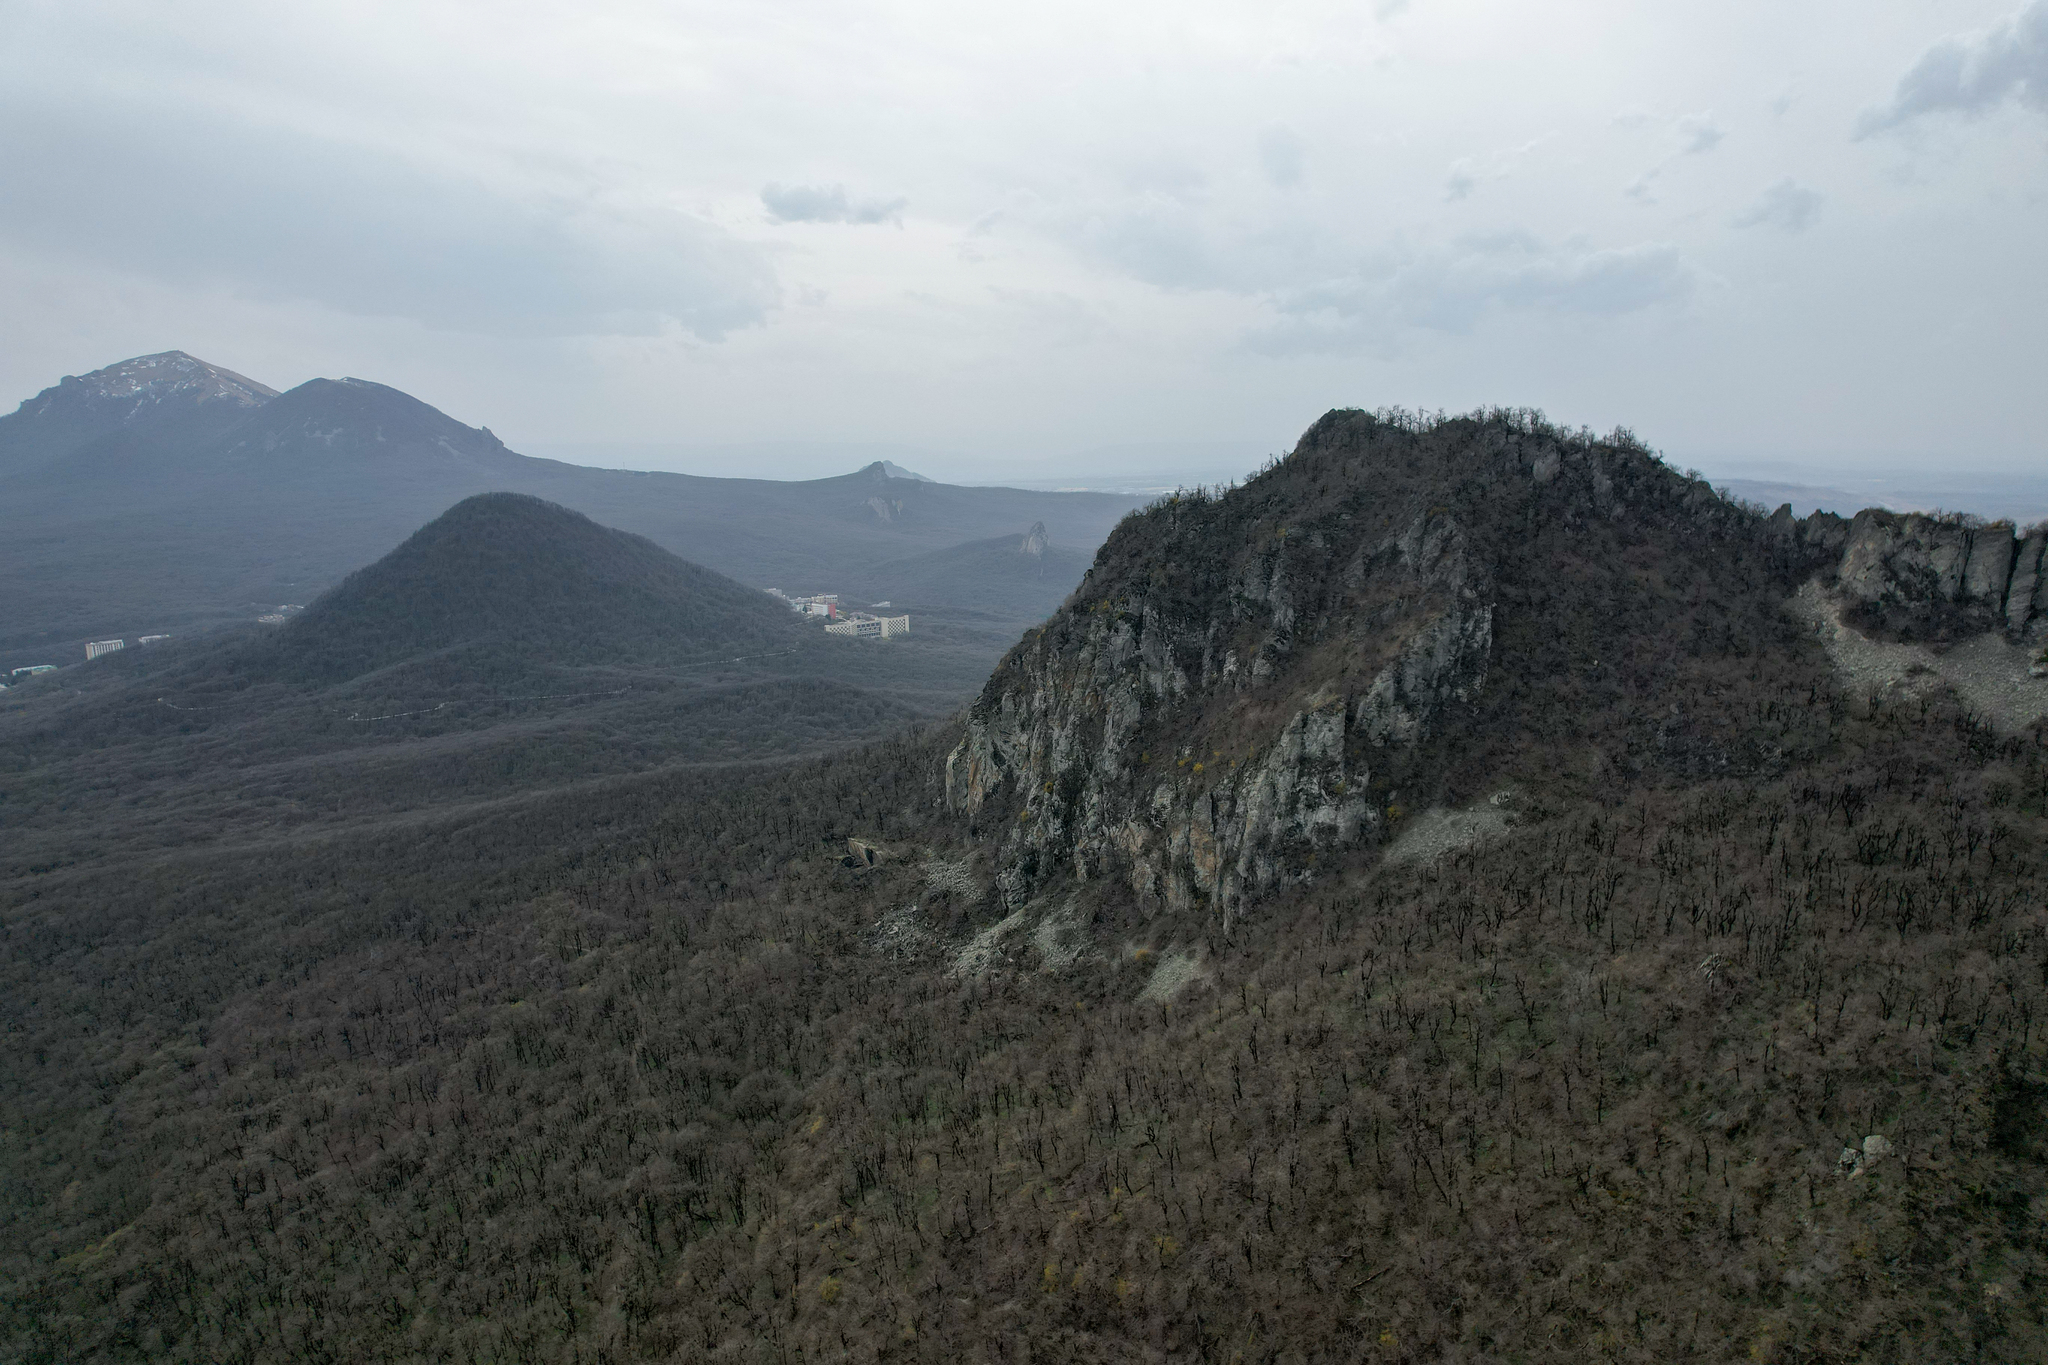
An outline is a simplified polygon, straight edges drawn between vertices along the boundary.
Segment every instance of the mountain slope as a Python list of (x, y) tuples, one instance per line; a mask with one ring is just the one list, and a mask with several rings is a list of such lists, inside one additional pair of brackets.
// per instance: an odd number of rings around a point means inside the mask
[(261, 843), (675, 765), (761, 761), (829, 749), (904, 726), (969, 683), (952, 649), (922, 634), (880, 651), (803, 626), (781, 603), (623, 532), (524, 494), (483, 494), (463, 501), (284, 624), (130, 650), (9, 690), (0, 706), (0, 803), (10, 831), (0, 881), (234, 841)]

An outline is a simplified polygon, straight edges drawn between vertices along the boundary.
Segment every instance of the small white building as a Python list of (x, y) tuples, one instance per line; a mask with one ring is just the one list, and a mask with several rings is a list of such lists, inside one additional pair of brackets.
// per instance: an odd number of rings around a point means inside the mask
[(12, 676), (18, 677), (38, 675), (44, 673), (56, 671), (57, 665), (39, 665), (19, 667), (12, 670)]
[(139, 637), (138, 644), (142, 646), (149, 646), (172, 638), (170, 634), (164, 633), (148, 634)]
[(121, 650), (125, 647), (125, 642), (122, 638), (90, 642), (86, 643), (86, 658), (90, 660), (106, 654)]

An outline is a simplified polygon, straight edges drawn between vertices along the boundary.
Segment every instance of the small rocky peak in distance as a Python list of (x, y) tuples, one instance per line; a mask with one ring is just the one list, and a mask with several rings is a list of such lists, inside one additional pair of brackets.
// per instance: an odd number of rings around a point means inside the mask
[(893, 479), (917, 482), (935, 482), (928, 477), (909, 470), (888, 460), (878, 460), (863, 468), (859, 473), (879, 482)]
[(1049, 543), (1049, 537), (1045, 524), (1041, 521), (1035, 523), (1022, 538), (1019, 548), (1023, 555), (1034, 558), (1042, 558)]
[(253, 409), (278, 395), (276, 389), (176, 350), (124, 360), (82, 376), (67, 376), (22, 405), (23, 413), (38, 413), (62, 407), (116, 409), (128, 421), (162, 408), (176, 406), (224, 405), (234, 409)]

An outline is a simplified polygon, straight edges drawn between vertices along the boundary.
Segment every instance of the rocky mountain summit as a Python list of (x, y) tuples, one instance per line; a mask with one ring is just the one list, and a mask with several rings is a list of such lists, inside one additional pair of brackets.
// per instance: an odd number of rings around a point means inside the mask
[(152, 405), (222, 403), (241, 408), (255, 407), (277, 395), (278, 390), (180, 351), (175, 350), (125, 360), (82, 376), (65, 376), (59, 383), (22, 406), (24, 411), (38, 415), (59, 404), (89, 404), (131, 415)]
[[(1006, 821), (997, 890), (1013, 907), (1064, 881), (1121, 883), (1139, 902), (1236, 914), (1248, 899), (1284, 883), (1311, 881), (1347, 848), (1390, 840), (1405, 811), (1475, 800), (1486, 782), (1557, 791), (1556, 769), (1645, 781), (1780, 769), (1797, 742), (1740, 720), (1744, 687), (1709, 657), (1716, 647), (1763, 656), (1788, 679), (1810, 675), (1813, 651), (1778, 603), (1810, 579), (1864, 632), (1942, 641), (1997, 630), (2026, 641), (2048, 634), (2042, 530), (1882, 511), (1763, 518), (1659, 462), (1624, 433), (1604, 440), (1557, 431), (1521, 414), (1482, 415), (1428, 426), (1357, 412), (1334, 412), (1308, 430), (1292, 455), (1224, 498), (1201, 493), (1173, 498), (1121, 526), (1067, 608), (1016, 650), (983, 691), (946, 766), (949, 802)], [(1586, 763), (1549, 746), (1565, 718), (1613, 736)], [(1998, 688), (2028, 691), (2024, 668), (1994, 659)], [(1517, 753), (1487, 737), (1521, 734)]]
[(1757, 610), (1822, 561), (1821, 537), (1774, 537), (1764, 522), (1660, 463), (1623, 433), (1604, 441), (1561, 433), (1523, 415), (1499, 414), (1427, 426), (1357, 412), (1333, 412), (1309, 430), (1291, 456), (1225, 497), (1184, 494), (1129, 520), (1114, 534), (1069, 606), (1011, 655), (976, 703), (946, 770), (949, 801), (967, 812), (999, 808), (1008, 827), (998, 882), (1005, 904), (1021, 904), (1052, 881), (1107, 879), (1174, 910), (1207, 905), (1230, 915), (1258, 891), (1315, 877), (1318, 856), (1385, 837), (1407, 806), (1476, 797), (1486, 735), (1529, 731), (1563, 702), (1624, 734), (1596, 766), (1625, 772), (1754, 769), (1779, 760), (1783, 744), (1727, 724), (1735, 693), (1700, 664), (1699, 604), (1726, 618), (1726, 635), (1790, 651), (1789, 625)]
[(220, 430), (277, 396), (277, 390), (177, 350), (124, 360), (82, 376), (68, 376), (24, 402), (0, 424), (0, 477), (61, 459), (92, 443), (137, 428), (171, 429), (183, 440), (209, 430)]

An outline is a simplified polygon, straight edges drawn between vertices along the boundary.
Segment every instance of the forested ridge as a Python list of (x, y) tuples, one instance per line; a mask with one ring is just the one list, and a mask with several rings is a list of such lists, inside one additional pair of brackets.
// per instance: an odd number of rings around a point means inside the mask
[[(1584, 555), (1582, 577), (1532, 581), (1544, 557), (1502, 558), (1489, 688), (1382, 766), (1382, 825), (1253, 896), (1238, 914), (1168, 907), (1111, 878), (1048, 878), (1013, 905), (997, 881), (1043, 791), (965, 806), (946, 790), (962, 720), (801, 763), (619, 777), (504, 808), (263, 848), (166, 853), (151, 869), (71, 869), (12, 890), (5, 914), (5, 1341), (15, 1360), (781, 1360), (2040, 1359), (2048, 1139), (2042, 1025), (2048, 1018), (2048, 747), (2041, 728), (2002, 730), (1940, 690), (1863, 696), (1835, 687), (1819, 645), (1774, 613), (1809, 566), (1774, 553), (1740, 509), (1698, 503), (1722, 539), (1686, 565), (1643, 558), (1692, 522), (1611, 534), (1606, 521), (1528, 529)], [(1193, 584), (1182, 617), (1214, 606), (1199, 565), (1158, 560), (1192, 518), (1241, 538), (1303, 523), (1361, 478), (1310, 446), (1244, 489), (1127, 522), (1047, 636), (1082, 628), (1117, 581)], [(1503, 417), (1366, 433), (1427, 463), (1499, 439), (1637, 474), (1648, 506), (1666, 485), (1639, 449)], [(1510, 780), (1512, 826), (1435, 859), (1388, 859), (1425, 802), (1481, 796)], [(1220, 693), (1146, 720), (1171, 732), (1230, 714), (1283, 716), (1299, 677), (1338, 675), (1304, 638), (1296, 657), (1224, 709)], [(1481, 495), (1442, 504), (1481, 526)]]

